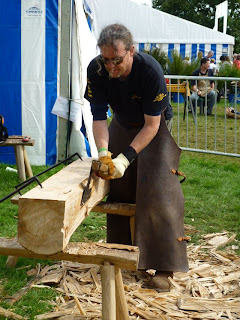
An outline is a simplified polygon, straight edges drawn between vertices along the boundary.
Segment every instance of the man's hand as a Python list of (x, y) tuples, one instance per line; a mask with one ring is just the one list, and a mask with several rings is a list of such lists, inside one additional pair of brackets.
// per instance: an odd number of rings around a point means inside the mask
[(99, 171), (97, 173), (98, 176), (105, 180), (109, 180), (114, 179), (114, 175), (113, 177), (115, 167), (114, 166), (111, 156), (112, 155), (111, 152), (107, 151), (108, 150), (104, 150), (100, 152), (99, 153), (99, 159), (98, 159), (101, 163)]
[(124, 174), (126, 169), (127, 169), (130, 164), (127, 158), (121, 153), (117, 157), (112, 160), (113, 163), (115, 168), (114, 171), (113, 175), (114, 179), (120, 178), (123, 177)]

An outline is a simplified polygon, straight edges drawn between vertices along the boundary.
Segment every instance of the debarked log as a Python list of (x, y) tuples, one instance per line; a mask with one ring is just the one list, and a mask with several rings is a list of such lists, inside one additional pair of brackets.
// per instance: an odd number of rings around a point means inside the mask
[(82, 161), (80, 159), (75, 161), (58, 172), (46, 180), (42, 184), (43, 188), (37, 186), (20, 197), (18, 203), (18, 242), (25, 248), (37, 254), (51, 255), (63, 251), (66, 247), (73, 233), (89, 213), (109, 192), (109, 182), (97, 177), (92, 180), (90, 185), (91, 189), (91, 196), (82, 206), (81, 202), (84, 188), (85, 187), (89, 176), (92, 160), (92, 158), (87, 158)]

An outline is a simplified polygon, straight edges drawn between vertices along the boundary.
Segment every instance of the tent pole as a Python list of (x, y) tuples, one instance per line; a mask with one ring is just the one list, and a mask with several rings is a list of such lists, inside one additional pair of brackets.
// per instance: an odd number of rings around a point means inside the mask
[[(61, 19), (60, 46), (60, 86), (59, 95), (68, 99), (69, 99), (70, 88), (69, 87), (70, 60), (70, 50), (71, 38), (70, 40), (71, 28), (72, 0), (65, 0), (61, 2)], [(68, 132), (68, 120), (58, 116), (57, 144), (57, 161), (60, 161), (66, 158), (66, 147), (68, 136), (67, 138)]]
[(67, 129), (67, 136), (66, 143), (65, 156), (67, 159), (68, 155), (68, 146), (70, 141), (71, 129), (70, 115), (71, 109), (72, 91), (72, 39), (73, 21), (73, 16), (74, 4), (74, 0), (72, 0), (71, 3), (70, 23), (70, 28), (69, 55), (69, 66), (68, 71), (69, 69), (68, 76), (68, 87), (69, 91), (68, 98), (68, 110)]

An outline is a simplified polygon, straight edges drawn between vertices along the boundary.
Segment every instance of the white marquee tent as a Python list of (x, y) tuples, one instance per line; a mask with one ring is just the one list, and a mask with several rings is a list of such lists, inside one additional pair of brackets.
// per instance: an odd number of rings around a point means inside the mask
[(198, 51), (202, 51), (204, 55), (210, 50), (214, 50), (214, 57), (217, 61), (222, 54), (232, 55), (234, 41), (234, 37), (188, 21), (138, 3), (130, 0), (85, 0), (88, 6), (90, 15), (92, 19), (91, 21), (92, 31), (97, 39), (102, 28), (111, 23), (121, 23), (125, 25), (129, 28), (133, 35), (136, 47), (139, 51), (148, 50), (155, 46), (159, 47), (170, 56), (173, 49), (178, 50), (183, 57), (187, 56), (191, 58), (196, 58)]

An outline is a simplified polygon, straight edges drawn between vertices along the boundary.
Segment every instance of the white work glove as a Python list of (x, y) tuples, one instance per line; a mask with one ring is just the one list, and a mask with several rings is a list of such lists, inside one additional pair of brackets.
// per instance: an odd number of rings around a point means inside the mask
[(114, 171), (113, 175), (114, 179), (120, 178), (123, 177), (124, 174), (126, 169), (127, 169), (130, 164), (127, 158), (121, 153), (115, 158), (112, 161), (114, 165)]

